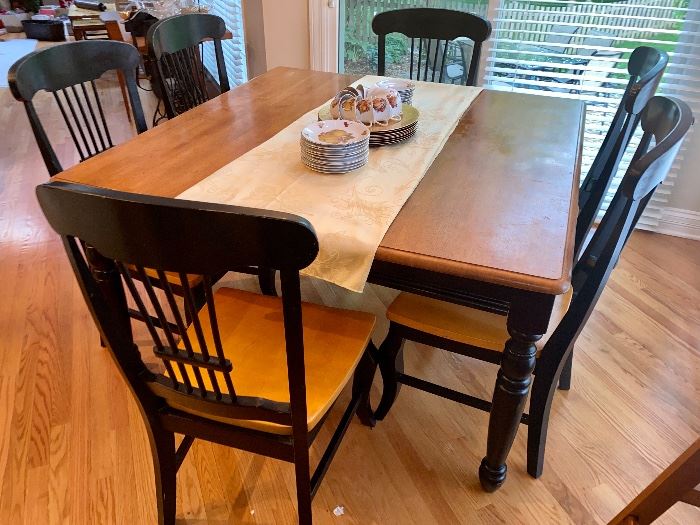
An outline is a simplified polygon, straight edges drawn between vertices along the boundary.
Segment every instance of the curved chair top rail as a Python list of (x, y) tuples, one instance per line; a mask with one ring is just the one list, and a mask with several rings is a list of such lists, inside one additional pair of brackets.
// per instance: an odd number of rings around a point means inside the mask
[(581, 283), (589, 279), (590, 275), (598, 275), (591, 282), (595, 284), (599, 294), (615, 264), (620, 253), (656, 188), (664, 180), (684, 138), (694, 121), (692, 111), (684, 101), (668, 97), (655, 96), (649, 102), (640, 116), (644, 133), (630, 165), (622, 180), (618, 189), (591, 240), (573, 271), (574, 301), (581, 290)]
[(664, 52), (651, 47), (641, 46), (632, 51), (627, 67), (630, 77), (624, 93), (602, 144), (584, 180), (579, 193), (579, 213), (576, 229), (575, 248), (574, 252), (576, 260), (583, 247), (588, 234), (594, 223), (612, 181), (639, 122), (641, 112), (653, 97), (668, 62), (668, 55)]
[[(694, 117), (690, 107), (683, 101), (672, 97), (654, 96), (641, 113), (641, 125), (644, 132), (638, 151), (621, 183), (620, 188), (623, 194), (628, 198), (635, 200), (643, 199), (664, 180), (681, 145), (684, 137), (694, 123)], [(654, 147), (644, 152), (654, 138)]]
[(103, 256), (126, 263), (188, 274), (212, 275), (238, 267), (257, 266), (282, 270), (298, 270), (306, 267), (317, 257), (318, 241), (313, 227), (306, 219), (290, 214), (258, 209), (155, 197), (109, 190), (74, 184), (52, 182), (37, 186), (37, 196), (43, 211), (53, 229), (63, 236), (76, 237), (92, 246)]
[(135, 47), (124, 42), (105, 40), (85, 40), (62, 44), (30, 53), (13, 64), (8, 73), (8, 81), (11, 92), (16, 99), (25, 102), (30, 102), (37, 92), (43, 90), (52, 92), (81, 83), (98, 79), (107, 71), (118, 69), (126, 73), (135, 71), (140, 62), (140, 56)]
[(649, 100), (654, 94), (663, 73), (668, 63), (668, 56), (666, 52), (652, 47), (644, 46), (640, 46), (633, 51), (628, 62), (628, 72), (630, 76), (630, 87), (625, 108), (627, 112), (634, 114), (639, 114), (647, 104)]
[(149, 28), (147, 35), (148, 47), (158, 60), (164, 53), (171, 54), (197, 45), (204, 40), (211, 39), (221, 40), (225, 34), (226, 30), (224, 20), (216, 15), (200, 13), (189, 13), (166, 18), (156, 23)]
[(483, 42), (489, 38), (492, 30), (491, 23), (487, 20), (477, 15), (470, 13), (445, 9), (425, 8), (410, 8), (383, 12), (376, 15), (372, 22), (372, 28), (375, 34), (382, 35), (396, 32), (401, 33), (410, 38), (422, 38), (448, 40), (453, 40), (459, 37), (466, 37), (476, 42)]

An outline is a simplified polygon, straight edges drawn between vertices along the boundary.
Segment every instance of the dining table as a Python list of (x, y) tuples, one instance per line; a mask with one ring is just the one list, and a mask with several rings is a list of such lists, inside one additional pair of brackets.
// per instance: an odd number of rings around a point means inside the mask
[[(483, 489), (494, 492), (506, 479), (506, 462), (520, 424), (535, 367), (536, 343), (547, 330), (555, 298), (570, 289), (585, 110), (583, 102), (571, 99), (484, 89), (479, 93), (464, 114), (383, 237), (372, 262), (367, 282), (506, 315), (510, 338), (505, 346), (494, 387), (485, 456), (478, 470)], [(263, 144), (301, 116), (332, 98), (339, 91), (361, 76), (278, 67), (240, 85), (179, 116), (54, 176), (55, 180), (160, 197), (175, 197), (251, 150)], [(411, 140), (388, 148), (411, 148)]]

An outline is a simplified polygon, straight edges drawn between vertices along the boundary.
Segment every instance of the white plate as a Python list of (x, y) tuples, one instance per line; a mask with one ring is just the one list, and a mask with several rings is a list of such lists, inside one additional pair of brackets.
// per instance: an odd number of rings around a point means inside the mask
[(413, 135), (416, 131), (417, 128), (413, 128), (400, 132), (402, 133), (393, 133), (389, 135), (380, 135), (374, 136), (373, 134), (371, 139), (369, 139), (370, 145), (372, 142), (376, 142), (384, 140), (389, 140), (397, 138), (404, 137), (407, 135)]
[(322, 173), (333, 174), (338, 174), (347, 173), (363, 167), (367, 162), (354, 166), (341, 169), (333, 169), (315, 165), (311, 165), (304, 163), (309, 169)]
[(399, 143), (407, 140), (414, 136), (414, 134), (410, 134), (403, 137), (393, 139), (389, 139), (380, 141), (374, 141), (370, 143), (370, 147), (378, 147), (390, 145)]
[[(363, 142), (369, 138), (369, 133), (358, 141), (346, 144), (335, 144), (319, 143), (307, 138), (302, 134), (300, 140), (306, 144), (313, 147), (330, 151), (336, 150), (346, 150), (355, 148), (362, 147)], [(365, 130), (370, 131), (364, 125)]]
[(354, 163), (368, 158), (369, 147), (367, 153), (360, 155), (346, 158), (342, 158), (333, 159), (314, 156), (304, 152), (300, 153), (302, 158), (314, 163), (332, 165), (344, 165)]
[(304, 139), (315, 144), (326, 146), (345, 146), (360, 143), (368, 138), (369, 134), (369, 130), (365, 125), (358, 122), (343, 120), (322, 120), (317, 122), (311, 123), (304, 127), (301, 134)]
[(352, 163), (342, 164), (329, 164), (321, 162), (315, 162), (306, 158), (302, 157), (301, 159), (304, 164), (310, 167), (313, 167), (331, 170), (342, 171), (347, 171), (363, 165), (368, 162), (368, 158), (364, 158), (359, 160)]
[(307, 152), (301, 152), (301, 156), (307, 158), (316, 162), (323, 162), (331, 164), (337, 164), (350, 163), (367, 157), (369, 150), (369, 146), (367, 152), (364, 152), (361, 154), (348, 157), (337, 157), (333, 158), (329, 157), (324, 157), (316, 155), (311, 154)]
[(301, 157), (317, 163), (335, 164), (337, 165), (354, 163), (368, 158), (369, 152), (369, 147), (366, 152), (361, 154), (348, 157), (338, 158), (331, 158), (315, 156), (306, 152), (301, 152)]
[(376, 139), (377, 138), (381, 138), (393, 136), (399, 134), (415, 131), (417, 127), (417, 123), (408, 126), (404, 128), (388, 130), (383, 132), (379, 132), (379, 131), (371, 133), (370, 140)]
[(346, 161), (332, 162), (320, 159), (316, 159), (306, 156), (302, 154), (301, 158), (305, 163), (317, 165), (321, 165), (331, 167), (339, 167), (350, 166), (361, 163), (367, 162), (369, 157), (368, 155)]
[(300, 149), (312, 151), (322, 154), (335, 155), (350, 155), (365, 150), (369, 139), (351, 147), (341, 148), (327, 148), (319, 146), (302, 139), (300, 142)]
[(360, 156), (364, 154), (368, 151), (369, 141), (363, 146), (363, 148), (352, 151), (342, 152), (335, 152), (331, 153), (320, 150), (316, 150), (308, 148), (302, 146), (299, 150), (303, 153), (306, 153), (320, 158), (337, 159), (342, 159), (351, 157)]

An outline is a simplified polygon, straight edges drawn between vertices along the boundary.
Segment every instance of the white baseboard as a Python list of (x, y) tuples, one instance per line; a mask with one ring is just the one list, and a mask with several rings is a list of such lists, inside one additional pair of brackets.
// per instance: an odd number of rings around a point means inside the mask
[(674, 208), (664, 208), (661, 217), (658, 222), (658, 226), (654, 229), (656, 232), (689, 239), (700, 240), (700, 212), (689, 210)]

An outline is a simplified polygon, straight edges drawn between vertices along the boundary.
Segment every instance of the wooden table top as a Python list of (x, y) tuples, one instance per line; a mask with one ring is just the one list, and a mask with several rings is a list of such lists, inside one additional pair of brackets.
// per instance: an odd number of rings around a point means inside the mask
[[(378, 260), (549, 294), (560, 294), (570, 286), (584, 112), (584, 105), (579, 101), (485, 90), (477, 97), (414, 192), (391, 225), (375, 255)], [(358, 77), (278, 67), (170, 121), (57, 175), (54, 179), (125, 191), (173, 198), (281, 130), (304, 113), (320, 105)]]

